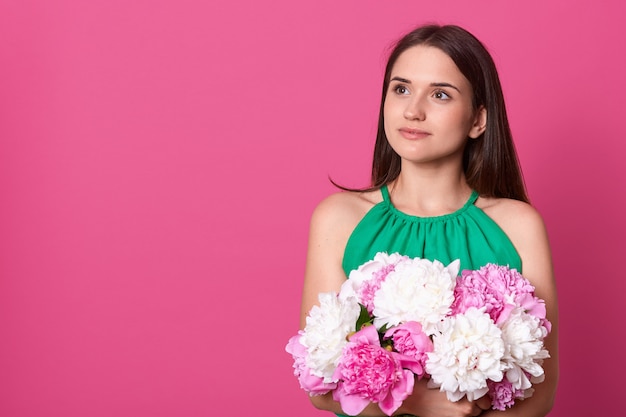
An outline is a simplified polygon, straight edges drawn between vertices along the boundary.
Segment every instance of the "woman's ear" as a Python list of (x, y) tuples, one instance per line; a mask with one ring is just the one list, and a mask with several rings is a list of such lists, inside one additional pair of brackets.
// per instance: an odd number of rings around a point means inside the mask
[(473, 124), (468, 135), (470, 138), (475, 139), (479, 137), (486, 130), (487, 116), (487, 112), (484, 106), (481, 106), (476, 113)]

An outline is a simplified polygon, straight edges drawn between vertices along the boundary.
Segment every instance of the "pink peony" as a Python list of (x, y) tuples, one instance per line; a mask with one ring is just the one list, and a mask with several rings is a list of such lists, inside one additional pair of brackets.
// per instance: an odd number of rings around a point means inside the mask
[(303, 390), (311, 395), (323, 395), (336, 388), (337, 384), (335, 383), (324, 383), (323, 378), (311, 374), (311, 370), (306, 365), (305, 357), (307, 353), (306, 347), (300, 343), (300, 338), (304, 332), (300, 331), (297, 335), (290, 338), (285, 350), (291, 354), (294, 360), (293, 369), (294, 367), (294, 374), (298, 379), (300, 385)]
[(401, 354), (405, 355), (416, 360), (417, 364), (409, 369), (421, 378), (425, 373), (424, 366), (428, 357), (427, 353), (433, 351), (433, 345), (432, 341), (424, 332), (421, 325), (413, 320), (399, 325), (388, 330), (384, 336), (386, 339), (390, 338), (393, 340), (394, 350)]
[(351, 337), (349, 342), (345, 347), (339, 364), (333, 378), (339, 380), (337, 387), (333, 392), (333, 398), (339, 401), (344, 412), (350, 415), (356, 415), (362, 412), (370, 402), (378, 403), (381, 410), (388, 415), (392, 415), (412, 392), (414, 383), (414, 378), (411, 371), (403, 368), (415, 365), (415, 361), (405, 356), (387, 350), (381, 346), (377, 331), (374, 326), (366, 326)]
[(489, 388), (489, 395), (492, 401), (492, 408), (496, 410), (504, 411), (507, 407), (511, 407), (514, 403), (516, 399), (522, 399), (525, 397), (524, 390), (516, 390), (511, 383), (505, 377), (502, 381), (496, 382), (489, 380), (487, 384)]
[(481, 268), (477, 272), (482, 275), (496, 292), (507, 295), (510, 294), (533, 293), (535, 289), (530, 282), (523, 277), (517, 270), (504, 266), (492, 264), (487, 264)]
[(486, 313), (495, 321), (504, 307), (505, 301), (500, 283), (491, 283), (485, 271), (491, 264), (478, 270), (464, 270), (461, 277), (457, 277), (457, 281), (454, 293), (455, 299), (452, 305), (452, 315), (462, 314), (472, 307), (479, 309), (484, 308)]
[(485, 312), (489, 314), (495, 323), (499, 324), (506, 320), (513, 307), (521, 306), (530, 314), (540, 319), (547, 329), (550, 330), (550, 325), (545, 318), (546, 317), (544, 301), (534, 296), (534, 286), (517, 271), (506, 266), (488, 264), (478, 270), (464, 270), (461, 277), (457, 277), (457, 284), (455, 288), (455, 300), (452, 306), (452, 315), (464, 313), (469, 307), (485, 308)]

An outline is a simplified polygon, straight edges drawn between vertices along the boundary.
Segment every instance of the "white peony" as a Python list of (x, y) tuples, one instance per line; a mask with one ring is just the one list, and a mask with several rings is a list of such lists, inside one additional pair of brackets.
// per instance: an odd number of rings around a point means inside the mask
[(335, 293), (321, 293), (318, 297), (320, 306), (314, 305), (306, 319), (306, 324), (300, 342), (307, 349), (306, 364), (311, 370), (312, 375), (323, 378), (325, 383), (334, 382), (332, 376), (340, 358), (343, 348), (347, 343), (347, 337), (350, 333), (355, 331), (356, 322), (360, 313), (360, 307), (355, 297), (347, 297), (340, 300)]
[[(547, 330), (541, 323), (540, 319), (525, 312), (524, 307), (515, 307), (505, 322), (500, 325), (505, 346), (505, 352), (503, 358), (506, 371), (506, 377), (515, 389), (527, 389), (531, 387), (531, 382), (535, 383), (543, 381), (544, 371), (542, 367), (543, 360), (549, 357), (549, 353), (544, 347), (543, 341), (547, 334)], [(525, 372), (531, 375), (532, 381), (527, 377)]]
[(416, 321), (421, 324), (426, 334), (430, 335), (434, 333), (436, 324), (450, 311), (450, 307), (454, 299), (454, 289), (460, 265), (459, 259), (454, 261), (446, 267), (440, 262), (417, 258), (413, 259), (407, 258), (396, 265), (394, 271), (390, 272), (380, 287), (374, 298), (374, 306), (373, 313), (375, 317), (374, 323), (379, 329), (386, 325), (390, 327), (409, 321)]
[(447, 394), (448, 399), (452, 401), (459, 401), (465, 394), (470, 401), (480, 398), (488, 392), (487, 379), (498, 382), (504, 377), (501, 362), (505, 349), (500, 330), (491, 319), (489, 315), (481, 310), (471, 306), (465, 313), (443, 319), (439, 326), (440, 332), (433, 336), (434, 351), (428, 354), (428, 358), (426, 362), (426, 370), (431, 376), (430, 387), (438, 387)]

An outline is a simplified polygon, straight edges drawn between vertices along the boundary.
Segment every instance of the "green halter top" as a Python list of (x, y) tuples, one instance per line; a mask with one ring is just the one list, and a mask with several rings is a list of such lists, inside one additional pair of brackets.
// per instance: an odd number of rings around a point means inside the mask
[(458, 210), (450, 214), (433, 217), (420, 217), (408, 215), (395, 208), (390, 200), (387, 185), (381, 188), (383, 200), (368, 211), (353, 231), (346, 245), (342, 266), (346, 274), (374, 257), (377, 252), (398, 253), (412, 257), (417, 257), (441, 261), (445, 266), (456, 259), (460, 259), (462, 269), (477, 269), (488, 263), (504, 265), (517, 269), (521, 273), (521, 258), (509, 238), (499, 226), (479, 208), (474, 204), (479, 194), (474, 190), (467, 202)]

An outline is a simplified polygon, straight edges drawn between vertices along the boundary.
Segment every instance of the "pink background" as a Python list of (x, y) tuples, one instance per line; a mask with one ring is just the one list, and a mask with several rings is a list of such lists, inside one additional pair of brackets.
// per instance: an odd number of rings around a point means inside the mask
[(333, 190), (326, 176), (357, 187), (367, 183), (386, 45), (415, 25), (427, 22), (458, 23), (469, 29), (488, 45), (500, 69), (512, 125), (532, 200), (544, 216), (551, 236), (561, 304), (561, 382), (553, 417), (620, 415), (626, 344), (624, 320), (625, 200), (626, 105), (624, 7), (621, 1), (333, 1), (213, 2), (201, 0), (93, 0), (89, 1), (1, 0), (0, 11), (0, 415), (7, 417), (62, 416), (319, 416), (299, 389), (283, 346), (297, 328), (309, 215), (318, 201)]

